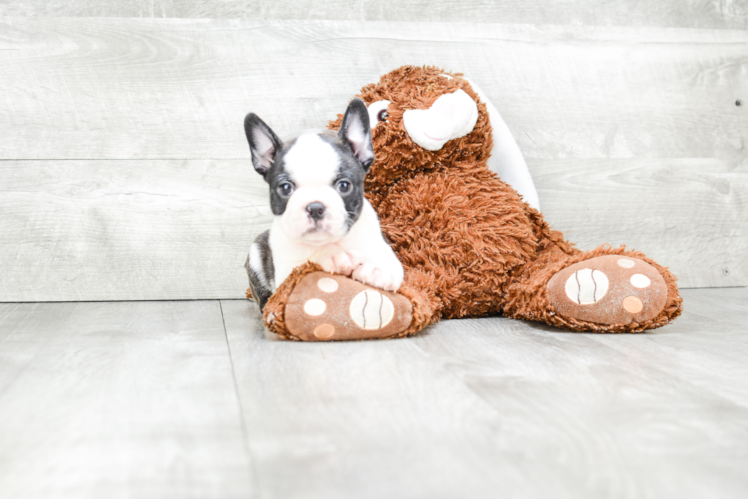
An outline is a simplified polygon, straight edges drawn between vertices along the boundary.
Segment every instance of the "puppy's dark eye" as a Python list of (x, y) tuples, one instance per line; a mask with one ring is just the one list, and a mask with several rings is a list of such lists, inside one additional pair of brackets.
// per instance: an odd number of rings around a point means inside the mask
[(388, 115), (388, 113), (386, 109), (383, 109), (382, 111), (381, 109), (377, 115), (378, 121), (382, 122), (387, 121)]
[(280, 184), (277, 189), (278, 193), (282, 195), (283, 196), (288, 196), (293, 192), (294, 188), (293, 184), (292, 184), (288, 182), (283, 182), (285, 183)]
[(345, 194), (351, 191), (351, 183), (345, 180), (342, 180), (337, 183), (337, 189), (341, 194)]

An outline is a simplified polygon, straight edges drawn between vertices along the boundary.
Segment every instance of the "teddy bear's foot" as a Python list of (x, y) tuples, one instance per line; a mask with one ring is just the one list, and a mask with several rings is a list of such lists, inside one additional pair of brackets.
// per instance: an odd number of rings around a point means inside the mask
[(324, 272), (313, 272), (306, 275), (298, 282), (289, 296), (285, 309), (285, 327), (292, 336), (305, 341), (350, 340), (383, 338), (395, 336), (405, 331), (413, 320), (413, 309), (410, 301), (402, 295), (374, 288), (340, 275), (335, 275)]
[(616, 326), (632, 325), (631, 331), (639, 331), (662, 313), (668, 298), (668, 286), (660, 273), (655, 267), (640, 259), (624, 255), (618, 254), (600, 256), (579, 262), (561, 270), (552, 277), (547, 286), (547, 298), (555, 313), (568, 320), (588, 322), (603, 326)]

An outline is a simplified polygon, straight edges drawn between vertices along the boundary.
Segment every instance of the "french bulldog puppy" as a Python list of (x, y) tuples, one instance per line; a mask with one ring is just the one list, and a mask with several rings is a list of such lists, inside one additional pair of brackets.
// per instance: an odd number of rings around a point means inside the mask
[(397, 291), (403, 280), (404, 268), (382, 234), (377, 214), (364, 195), (364, 178), (374, 159), (368, 110), (363, 101), (357, 98), (350, 103), (345, 113), (339, 132), (329, 131), (305, 133), (285, 143), (255, 114), (250, 113), (245, 117), (244, 127), (255, 169), (269, 185), (270, 207), (275, 217), (269, 230), (259, 235), (250, 248), (246, 263), (251, 292), (261, 310), (278, 285), (288, 277), (294, 268), (309, 261), (319, 264), (325, 271), (349, 276), (368, 285), (390, 291)]

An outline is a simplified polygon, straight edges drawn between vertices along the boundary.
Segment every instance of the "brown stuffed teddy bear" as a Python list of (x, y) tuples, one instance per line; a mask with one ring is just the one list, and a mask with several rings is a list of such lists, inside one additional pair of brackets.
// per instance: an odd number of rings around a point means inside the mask
[[(463, 75), (447, 73), (439, 68), (405, 66), (384, 75), (378, 83), (365, 86), (359, 95), (367, 104), (372, 120), (372, 138), (376, 158), (365, 181), (366, 195), (378, 213), (382, 229), (405, 268), (405, 281), (397, 293), (383, 292), (343, 276), (324, 273), (314, 263), (299, 267), (276, 291), (264, 308), (265, 325), (283, 338), (298, 340), (339, 340), (409, 336), (440, 319), (496, 315), (542, 322), (566, 329), (589, 332), (639, 332), (668, 324), (682, 312), (682, 302), (673, 274), (639, 252), (605, 246), (584, 253), (572, 246), (559, 231), (551, 230), (542, 215), (487, 166), (494, 139), (486, 105)], [(339, 129), (341, 116), (328, 127)]]

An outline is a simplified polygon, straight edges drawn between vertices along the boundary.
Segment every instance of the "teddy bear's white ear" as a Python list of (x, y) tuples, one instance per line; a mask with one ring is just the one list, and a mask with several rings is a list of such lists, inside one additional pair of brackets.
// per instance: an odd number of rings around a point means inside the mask
[(488, 165), (491, 170), (497, 173), (502, 180), (514, 188), (530, 206), (540, 211), (539, 197), (527, 164), (514, 137), (498, 111), (485, 94), (471, 79), (463, 77), (469, 84), (486, 106), (493, 131), (493, 147), (491, 155), (488, 161)]
[(339, 136), (350, 145), (355, 155), (359, 160), (366, 171), (374, 161), (374, 155), (370, 127), (368, 110), (363, 100), (356, 98), (349, 104), (344, 116), (340, 130)]
[(282, 147), (282, 143), (275, 134), (258, 116), (253, 113), (249, 113), (245, 118), (244, 124), (245, 132), (249, 145), (255, 170), (265, 177), (275, 159), (275, 156)]

